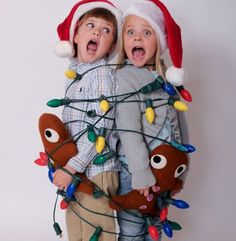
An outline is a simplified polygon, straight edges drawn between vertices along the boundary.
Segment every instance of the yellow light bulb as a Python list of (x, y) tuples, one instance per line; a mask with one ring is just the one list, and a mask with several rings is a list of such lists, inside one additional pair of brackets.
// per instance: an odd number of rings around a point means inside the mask
[(107, 112), (108, 111), (110, 107), (110, 103), (106, 100), (102, 100), (101, 102), (100, 100), (100, 107), (102, 111)]
[(99, 136), (97, 139), (96, 144), (96, 149), (97, 153), (99, 153), (100, 154), (103, 150), (105, 146), (105, 138), (103, 136)]
[(152, 124), (155, 118), (155, 113), (152, 107), (149, 107), (147, 108), (146, 109), (145, 115), (147, 120), (150, 124)]
[(182, 111), (187, 111), (188, 110), (188, 106), (184, 103), (180, 101), (175, 101), (174, 104), (174, 106), (177, 110)]
[(68, 70), (65, 72), (65, 76), (69, 79), (75, 79), (77, 74), (76, 73), (76, 72), (72, 70)]

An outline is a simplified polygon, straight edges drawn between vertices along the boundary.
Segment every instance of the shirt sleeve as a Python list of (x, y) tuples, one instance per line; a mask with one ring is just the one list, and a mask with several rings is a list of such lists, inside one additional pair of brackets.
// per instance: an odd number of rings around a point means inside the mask
[[(102, 68), (98, 68), (92, 71), (88, 85), (88, 99), (100, 98), (102, 94), (107, 97), (114, 95), (115, 86), (114, 77), (111, 69), (106, 67)], [(78, 154), (69, 160), (68, 164), (78, 172), (84, 172), (86, 168), (93, 160), (97, 154), (96, 148), (95, 147), (95, 143), (90, 142), (87, 136), (87, 132), (77, 140)], [(98, 117), (104, 115), (104, 112), (100, 109), (99, 104), (99, 100), (94, 102), (87, 102), (86, 111), (92, 110), (96, 111), (97, 116), (92, 118), (87, 116), (85, 113), (84, 118), (82, 121), (86, 121), (92, 124), (96, 123), (95, 127), (99, 129), (101, 127), (108, 129), (112, 129), (114, 122), (114, 110), (109, 111), (106, 116), (113, 119), (102, 118)], [(87, 124), (84, 122), (84, 131), (87, 127)], [(110, 134), (110, 130), (108, 130), (106, 136)], [(104, 152), (109, 151), (105, 147)]]
[[(134, 100), (133, 102), (119, 103), (116, 108), (116, 123), (121, 143), (125, 153), (124, 153), (128, 161), (129, 170), (132, 175), (132, 188), (137, 189), (141, 189), (149, 187), (155, 184), (156, 180), (151, 170), (149, 163), (149, 156), (148, 149), (142, 134), (137, 133), (133, 133), (125, 130), (132, 130), (136, 132), (142, 132), (142, 116), (141, 112), (140, 105), (136, 100), (138, 100), (138, 95), (134, 95), (126, 100)], [(133, 80), (126, 80), (124, 75), (118, 71), (116, 75), (117, 80), (118, 84), (118, 94), (123, 94), (129, 92), (135, 91), (130, 82)]]

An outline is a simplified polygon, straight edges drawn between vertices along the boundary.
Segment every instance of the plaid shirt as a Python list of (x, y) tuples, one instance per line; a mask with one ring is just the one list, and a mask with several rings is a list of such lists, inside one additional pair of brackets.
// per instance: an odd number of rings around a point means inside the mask
[[(74, 103), (64, 107), (62, 115), (63, 120), (67, 128), (76, 141), (79, 153), (68, 161), (68, 165), (79, 172), (85, 172), (86, 176), (90, 179), (97, 174), (106, 171), (119, 171), (120, 168), (118, 160), (114, 157), (108, 160), (104, 164), (94, 165), (92, 162), (98, 154), (95, 148), (95, 143), (90, 142), (87, 136), (87, 132), (79, 137), (78, 133), (87, 129), (88, 123), (93, 124), (105, 113), (99, 108), (99, 101), (83, 101), (81, 99), (88, 100), (99, 98), (103, 95), (108, 97), (116, 95), (116, 86), (113, 70), (110, 66), (103, 66), (108, 63), (103, 59), (90, 63), (81, 63), (75, 62), (70, 65), (69, 68), (75, 71), (82, 76), (82, 79), (76, 81), (72, 84), (73, 80), (68, 79), (66, 82), (66, 91), (65, 98), (81, 100), (81, 101)], [(113, 119), (101, 118), (95, 126), (97, 128), (104, 127), (111, 130), (114, 126), (114, 108), (105, 116)], [(106, 140), (111, 150), (116, 151), (116, 146), (118, 138), (116, 132), (107, 130), (106, 136)], [(94, 117), (88, 117), (87, 111), (95, 110), (98, 116)], [(109, 151), (108, 147), (106, 146), (101, 154), (103, 154)], [(114, 103), (110, 103), (111, 107)]]

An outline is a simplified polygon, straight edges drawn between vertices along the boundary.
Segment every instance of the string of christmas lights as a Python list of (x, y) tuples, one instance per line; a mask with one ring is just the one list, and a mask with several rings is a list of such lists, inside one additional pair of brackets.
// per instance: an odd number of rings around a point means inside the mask
[[(53, 99), (47, 102), (47, 106), (54, 108), (63, 106), (87, 113), (87, 117), (98, 117), (95, 123), (84, 122), (87, 124), (87, 129), (81, 131), (75, 135), (69, 138), (64, 142), (56, 147), (51, 153), (40, 153), (40, 158), (36, 162), (40, 166), (48, 165), (48, 176), (51, 182), (53, 182), (53, 174), (55, 171), (52, 155), (65, 144), (72, 140), (78, 141), (81, 136), (87, 134), (87, 137), (90, 142), (94, 143), (97, 153), (93, 160), (93, 164), (100, 165), (116, 155), (115, 150), (111, 150), (107, 141), (107, 132), (119, 132), (123, 131), (137, 133), (137, 134), (160, 140), (163, 142), (168, 144), (183, 152), (190, 153), (195, 151), (195, 147), (189, 144), (183, 144), (175, 142), (176, 141), (169, 142), (160, 138), (143, 133), (131, 130), (124, 130), (118, 129), (113, 125), (112, 129), (101, 127), (99, 128), (96, 126), (104, 117), (114, 122), (114, 119), (107, 117), (107, 114), (120, 103), (132, 102), (134, 101), (126, 100), (133, 96), (141, 93), (145, 95), (158, 90), (162, 89), (169, 95), (169, 99), (151, 99), (149, 98), (144, 101), (146, 108), (145, 115), (148, 122), (152, 124), (156, 118), (154, 109), (158, 108), (164, 105), (170, 105), (179, 111), (187, 111), (188, 109), (187, 105), (180, 100), (180, 96), (186, 101), (191, 102), (192, 100), (191, 94), (182, 86), (175, 87), (159, 76), (151, 83), (146, 85), (137, 91), (126, 93), (121, 95), (107, 96), (100, 96), (99, 98), (87, 99), (70, 99), (66, 97), (66, 95), (70, 87), (77, 81), (81, 80), (83, 76), (93, 69), (101, 67), (106, 65), (102, 65), (91, 69), (82, 74), (79, 74), (72, 70), (69, 70), (65, 72), (66, 77), (72, 81), (67, 88), (65, 92), (65, 98), (61, 99)], [(70, 173), (62, 167), (58, 167), (65, 171), (73, 177), (73, 181), (68, 187), (66, 192), (58, 190), (57, 193), (57, 197), (53, 212), (53, 226), (57, 235), (61, 236), (62, 232), (59, 225), (55, 220), (56, 204), (60, 195), (63, 199), (60, 205), (61, 209), (65, 209), (69, 206), (75, 214), (85, 222), (94, 227), (95, 231), (91, 236), (90, 241), (98, 241), (101, 233), (107, 231), (102, 229), (102, 227), (97, 227), (82, 217), (71, 207), (70, 202), (74, 202), (96, 215), (106, 215), (100, 213), (94, 212), (81, 205), (74, 195), (75, 190), (82, 180), (77, 176)], [(165, 234), (169, 237), (173, 237), (173, 230), (180, 230), (181, 226), (177, 223), (167, 219), (168, 211), (167, 206), (160, 211), (160, 217)], [(149, 217), (141, 217), (134, 213), (126, 209), (127, 213), (134, 216), (139, 217), (142, 223), (146, 223), (147, 227), (147, 231), (154, 241), (158, 239), (158, 232), (155, 226), (152, 225), (152, 219)], [(93, 110), (82, 110), (70, 105), (77, 102), (98, 102), (101, 110), (105, 113), (103, 115), (99, 115)], [(190, 207), (184, 200), (176, 200), (168, 196), (163, 198), (162, 202), (165, 203), (165, 206), (172, 205), (178, 208), (183, 209)], [(95, 185), (96, 187), (95, 197), (105, 196), (107, 198), (111, 198)], [(75, 122), (79, 122), (82, 120), (72, 120), (68, 122), (64, 125)], [(159, 101), (166, 102), (159, 105), (154, 105), (154, 103)], [(105, 148), (109, 150), (103, 153)], [(111, 218), (118, 218), (115, 216), (111, 216)], [(116, 233), (110, 233), (114, 235), (119, 235)], [(137, 236), (128, 236), (132, 238)], [(134, 221), (128, 220), (126, 220), (132, 222)]]

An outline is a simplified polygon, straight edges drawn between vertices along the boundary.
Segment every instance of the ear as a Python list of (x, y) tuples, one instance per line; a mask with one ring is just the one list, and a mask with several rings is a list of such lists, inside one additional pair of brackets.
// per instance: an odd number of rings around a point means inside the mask
[(74, 37), (74, 43), (78, 44), (79, 40), (77, 32)]

